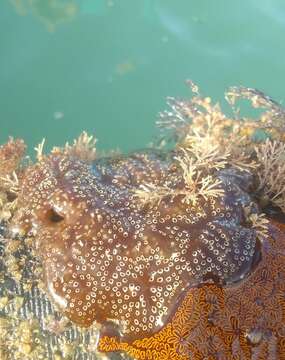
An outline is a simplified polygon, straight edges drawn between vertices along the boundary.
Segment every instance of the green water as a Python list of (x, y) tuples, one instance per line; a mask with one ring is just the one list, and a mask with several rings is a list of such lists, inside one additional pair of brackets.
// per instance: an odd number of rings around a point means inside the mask
[(76, 137), (83, 130), (94, 133), (99, 140), (98, 145), (100, 149), (120, 148), (125, 151), (143, 147), (157, 132), (154, 125), (158, 112), (165, 109), (165, 96), (186, 96), (189, 92), (183, 81), (189, 77), (201, 86), (202, 92), (217, 100), (222, 99), (224, 91), (229, 85), (242, 85), (259, 88), (281, 102), (285, 97), (284, 89), (285, 75), (285, 4), (284, 0), (174, 0), (0, 0), (0, 142), (5, 141), (9, 135), (23, 138), (31, 149), (46, 136), (48, 146), (59, 145)]

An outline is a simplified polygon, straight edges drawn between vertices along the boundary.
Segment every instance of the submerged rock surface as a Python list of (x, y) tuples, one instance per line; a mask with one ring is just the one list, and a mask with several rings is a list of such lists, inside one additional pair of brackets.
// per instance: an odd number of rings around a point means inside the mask
[[(227, 95), (232, 106), (237, 98), (246, 97), (266, 110), (259, 121), (243, 118), (232, 119), (225, 116), (217, 105), (212, 105), (210, 99), (201, 97), (193, 85), (195, 93), (191, 101), (170, 99), (171, 111), (161, 114), (160, 125), (171, 130), (164, 139), (175, 144), (171, 150), (152, 149), (123, 156), (118, 155), (101, 158), (97, 155), (94, 141), (84, 133), (73, 145), (55, 149), (48, 155), (42, 154), (42, 146), (38, 147), (36, 164), (21, 164), (24, 147), (22, 141), (10, 142), (0, 148), (1, 165), (2, 218), (7, 228), (5, 236), (29, 238), (32, 254), (41, 265), (43, 288), (55, 307), (76, 325), (87, 328), (95, 323), (100, 329), (99, 350), (106, 352), (123, 351), (138, 359), (281, 359), (285, 351), (284, 249), (285, 243), (283, 220), (285, 192), (285, 179), (284, 111), (273, 101), (261, 93), (250, 89), (231, 89)], [(266, 140), (260, 141), (257, 135), (261, 130)]]

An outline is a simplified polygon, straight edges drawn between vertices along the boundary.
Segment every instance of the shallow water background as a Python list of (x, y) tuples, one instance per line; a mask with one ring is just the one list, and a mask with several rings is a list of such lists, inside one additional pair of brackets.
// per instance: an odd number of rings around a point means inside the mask
[(77, 137), (82, 130), (94, 133), (99, 140), (98, 147), (104, 150), (119, 148), (125, 151), (144, 147), (158, 132), (154, 125), (158, 112), (166, 108), (165, 101), (166, 96), (185, 96), (191, 93), (184, 82), (188, 77), (198, 83), (203, 94), (209, 95), (215, 100), (221, 100), (225, 89), (232, 85), (241, 85), (259, 88), (280, 102), (285, 99), (284, 85), (285, 81), (285, 0), (250, 0), (244, 1), (222, 0), (177, 0), (1, 0), (0, 8), (0, 142), (4, 142), (9, 135), (23, 138), (32, 149), (43, 137), (47, 137), (47, 146), (60, 145)]

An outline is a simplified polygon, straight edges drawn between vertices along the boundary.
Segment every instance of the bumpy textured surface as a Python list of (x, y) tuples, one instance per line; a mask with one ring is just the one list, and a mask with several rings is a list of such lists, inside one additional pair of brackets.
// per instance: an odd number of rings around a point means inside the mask
[(207, 201), (202, 198), (195, 205), (184, 203), (178, 195), (172, 199), (166, 198), (151, 209), (141, 208), (134, 192), (140, 183), (156, 181), (158, 187), (167, 184), (173, 189), (183, 187), (181, 172), (172, 162), (171, 157), (161, 159), (152, 154), (141, 153), (131, 157), (105, 163), (101, 161), (90, 166), (76, 159), (52, 155), (27, 171), (19, 198), (20, 210), (13, 220), (17, 226), (22, 226), (31, 234), (35, 235), (37, 251), (43, 261), (46, 287), (53, 301), (73, 321), (83, 326), (88, 326), (95, 320), (103, 324), (115, 319), (124, 338), (128, 340), (152, 334), (163, 326), (177, 308), (177, 303), (188, 288), (210, 279), (222, 285), (240, 280), (249, 272), (258, 255), (255, 230), (247, 223), (245, 209), (250, 208), (252, 212), (257, 211), (246, 191), (251, 185), (250, 175), (240, 176), (238, 171), (231, 169), (219, 171), (217, 175), (221, 182), (225, 195), (217, 199), (211, 198)]
[(120, 342), (115, 338), (103, 337), (100, 342), (99, 348), (104, 351), (124, 350), (138, 359), (156, 359), (163, 360), (170, 359), (183, 360), (222, 359), (226, 360), (243, 359), (262, 360), (285, 359), (285, 273), (284, 269), (285, 257), (285, 248), (284, 225), (282, 231), (273, 225), (270, 228), (271, 237), (266, 240), (262, 246), (262, 259), (253, 273), (242, 283), (222, 288), (214, 284), (210, 284), (191, 289), (187, 294), (171, 322), (162, 330), (153, 336), (129, 343)]
[[(26, 353), (28, 358), (38, 358), (49, 351), (43, 338), (52, 328), (57, 333), (64, 332), (67, 321), (61, 318), (60, 312), (73, 322), (72, 328), (87, 328), (84, 344), (77, 354), (82, 358), (98, 350), (130, 355), (138, 359), (180, 359), (283, 359), (285, 350), (284, 258), (285, 254), (284, 229), (285, 173), (284, 110), (264, 94), (249, 88), (233, 89), (226, 95), (230, 104), (234, 104), (236, 98), (250, 98), (254, 107), (259, 106), (267, 109), (257, 122), (247, 118), (229, 119), (222, 113), (218, 104), (212, 105), (210, 99), (200, 97), (197, 87), (190, 84), (195, 95), (190, 101), (170, 99), (171, 111), (162, 114), (161, 125), (170, 131), (170, 141), (175, 140), (174, 148), (165, 152), (155, 150), (99, 159), (95, 146), (96, 140), (84, 133), (71, 145), (53, 149), (50, 155), (43, 155), (43, 141), (37, 148), (37, 162), (19, 166), (24, 143), (11, 141), (0, 149), (0, 159), (4, 161), (0, 169), (1, 218), (3, 225), (3, 257), (0, 274), (3, 274), (0, 303), (4, 310), (4, 317), (0, 317), (1, 336), (0, 344), (4, 344), (4, 355), (10, 360), (12, 350), (15, 360)], [(17, 319), (25, 301), (10, 296), (8, 283), (10, 278), (21, 283), (15, 294), (31, 293), (33, 286), (42, 288), (58, 311), (54, 322), (37, 326), (32, 311), (26, 308), (23, 325)], [(25, 264), (29, 264), (32, 257), (42, 265), (42, 283), (25, 284)], [(76, 358), (76, 352), (72, 351), (67, 355), (60, 343), (77, 346), (69, 338), (57, 336), (57, 358)], [(25, 257), (21, 256), (21, 240), (26, 245)], [(266, 140), (257, 139), (261, 131)], [(20, 329), (25, 335), (17, 340)], [(85, 331), (75, 330), (79, 337)]]
[(0, 146), (0, 160), (1, 158), (0, 169), (1, 177), (6, 177), (4, 176), (9, 175), (18, 168), (18, 165), (22, 158), (26, 147), (23, 140), (13, 140), (11, 137), (8, 142), (5, 144)]

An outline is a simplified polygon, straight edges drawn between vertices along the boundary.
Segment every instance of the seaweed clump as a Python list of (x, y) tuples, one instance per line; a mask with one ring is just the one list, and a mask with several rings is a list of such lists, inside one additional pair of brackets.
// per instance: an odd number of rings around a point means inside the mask
[[(198, 86), (191, 81), (187, 81), (193, 92), (193, 97), (189, 99), (168, 98), (168, 103), (170, 110), (161, 113), (157, 125), (162, 131), (163, 136), (160, 144), (166, 145), (170, 142), (175, 143), (173, 151), (177, 167), (182, 169), (184, 181), (186, 185), (185, 192), (180, 192), (187, 203), (195, 203), (198, 196), (207, 199), (211, 196), (217, 197), (223, 193), (219, 186), (220, 182), (215, 175), (219, 170), (232, 168), (244, 173), (250, 173), (254, 179), (252, 187), (256, 199), (264, 209), (267, 205), (277, 206), (281, 211), (285, 212), (285, 124), (285, 111), (280, 105), (263, 93), (255, 89), (242, 87), (232, 87), (225, 95), (226, 100), (232, 108), (234, 116), (230, 117), (225, 115), (222, 111), (219, 103), (213, 104), (210, 97), (201, 97)], [(166, 196), (174, 196), (180, 193), (168, 187), (161, 188), (152, 183), (142, 184), (136, 193), (143, 203), (154, 203)], [(254, 108), (259, 108), (264, 110), (259, 119), (238, 116), (240, 112), (236, 105), (239, 99), (248, 99)]]

